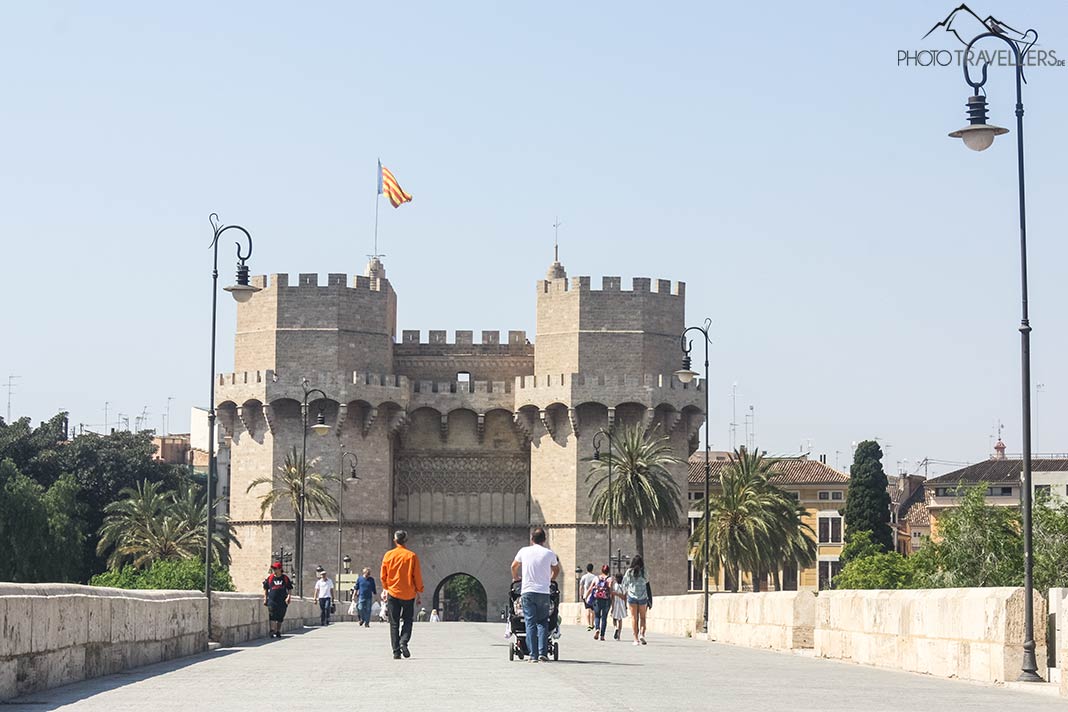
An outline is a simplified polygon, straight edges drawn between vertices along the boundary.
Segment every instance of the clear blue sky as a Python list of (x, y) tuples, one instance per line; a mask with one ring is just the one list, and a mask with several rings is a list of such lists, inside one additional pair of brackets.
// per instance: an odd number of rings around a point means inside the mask
[[(13, 412), (38, 420), (66, 407), (75, 423), (102, 424), (104, 405), (135, 417), (146, 405), (156, 428), (170, 395), (173, 431), (187, 429), (189, 406), (207, 401), (211, 212), (249, 228), (255, 239), (252, 272), (361, 272), (371, 247), (376, 158), (380, 156), (416, 200), (398, 210), (383, 207), (379, 247), (400, 298), (399, 329), (534, 329), (534, 286), (551, 260), (553, 217), (561, 216), (561, 257), (570, 274), (645, 276), (687, 281), (689, 322), (714, 319), (712, 446), (727, 445), (731, 383), (738, 382), (738, 415), (754, 404), (759, 446), (773, 452), (797, 451), (803, 442), (845, 467), (851, 441), (877, 436), (889, 445), (887, 471), (900, 459), (976, 460), (988, 455), (993, 422), (1003, 420), (1009, 451), (1020, 450), (1016, 156), (1012, 133), (983, 154), (971, 152), (945, 134), (963, 125), (966, 88), (957, 68), (899, 68), (897, 50), (954, 45), (952, 38), (919, 39), (957, 3), (691, 3), (656, 11), (647, 3), (244, 3), (34, 3), (8, 3), (0, 12), (0, 62), (5, 66), (0, 201), (4, 299), (0, 379), (19, 374)], [(1040, 451), (1066, 450), (1068, 315), (1065, 307), (1068, 67), (1035, 69), (1026, 88), (1034, 379), (1045, 384), (1036, 419)], [(1068, 59), (1068, 5), (975, 0), (976, 11), (1040, 30), (1042, 45)], [(989, 83), (992, 122), (1013, 127), (1012, 70), (1000, 68)], [(219, 371), (232, 367), (233, 303), (221, 301)], [(231, 279), (231, 244), (221, 252), (222, 278)]]

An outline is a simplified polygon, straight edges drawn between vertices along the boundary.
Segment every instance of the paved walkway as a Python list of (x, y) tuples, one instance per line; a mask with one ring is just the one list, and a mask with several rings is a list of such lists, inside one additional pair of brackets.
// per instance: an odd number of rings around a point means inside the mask
[(567, 628), (560, 642), (561, 661), (554, 663), (509, 662), (503, 624), (417, 623), (408, 660), (392, 660), (385, 624), (364, 629), (348, 622), (333, 626), (151, 666), (28, 696), (2, 706), (5, 711), (77, 710), (82, 711), (208, 710), (213, 707), (228, 712), (317, 709), (463, 711), (589, 710), (594, 699), (610, 703), (606, 709), (641, 712), (728, 709), (896, 712), (903, 710), (1033, 712), (1068, 709), (1067, 701), (1044, 695), (802, 657), (653, 635), (645, 648), (615, 641), (595, 642), (583, 629)]

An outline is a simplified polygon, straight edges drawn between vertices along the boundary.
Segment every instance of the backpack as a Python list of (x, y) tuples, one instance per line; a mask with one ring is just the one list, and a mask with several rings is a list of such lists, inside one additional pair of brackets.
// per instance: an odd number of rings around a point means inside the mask
[(595, 584), (593, 598), (600, 600), (604, 600), (609, 598), (608, 578), (599, 578)]

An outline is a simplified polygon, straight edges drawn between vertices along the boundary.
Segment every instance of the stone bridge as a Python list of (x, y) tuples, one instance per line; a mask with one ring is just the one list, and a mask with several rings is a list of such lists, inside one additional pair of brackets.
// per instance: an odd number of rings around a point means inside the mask
[[(511, 662), (501, 623), (418, 623), (415, 628), (409, 660), (391, 658), (386, 625), (377, 623), (367, 630), (342, 619), (328, 628), (311, 627), (318, 615), (311, 602), (295, 601), (282, 640), (267, 640), (265, 614), (257, 595), (223, 593), (213, 598), (212, 646), (207, 645), (205, 598), (194, 592), (158, 591), (142, 592), (63, 585), (20, 586), (0, 583), (0, 703), (8, 710), (128, 710), (223, 707), (229, 711), (262, 710), (265, 704), (301, 709), (311, 704), (382, 709), (397, 706), (428, 710), (585, 709), (591, 700), (606, 700), (616, 710), (688, 710), (741, 707), (756, 702), (769, 709), (898, 711), (902, 709), (1064, 710), (1057, 684), (1012, 683), (1020, 639), (1021, 589), (950, 589), (938, 591), (725, 594), (713, 596), (708, 635), (701, 633), (701, 595), (658, 597), (650, 615), (648, 645), (630, 645), (626, 629), (622, 640), (594, 641), (583, 626), (570, 624), (582, 615), (575, 604), (564, 604), (559, 663)], [(945, 660), (918, 674), (906, 670), (920, 649)], [(1068, 596), (1057, 590), (1055, 606), (1059, 611)], [(1066, 665), (1063, 642), (1057, 659), (1061, 673)]]

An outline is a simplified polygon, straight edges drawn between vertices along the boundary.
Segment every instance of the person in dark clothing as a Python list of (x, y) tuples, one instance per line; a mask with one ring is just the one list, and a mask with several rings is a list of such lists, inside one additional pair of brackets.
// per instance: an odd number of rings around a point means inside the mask
[(369, 627), (369, 623), (371, 616), (371, 610), (373, 601), (377, 593), (376, 584), (369, 567), (365, 567), (354, 585), (352, 589), (353, 596), (357, 602), (357, 610), (359, 618), (359, 624), (364, 627)]
[(269, 618), (269, 637), (282, 638), (281, 625), (284, 620), (291, 596), (293, 585), (289, 577), (283, 573), (281, 562), (276, 562), (272, 565), (270, 575), (263, 581), (264, 597), (264, 605), (268, 608)]

